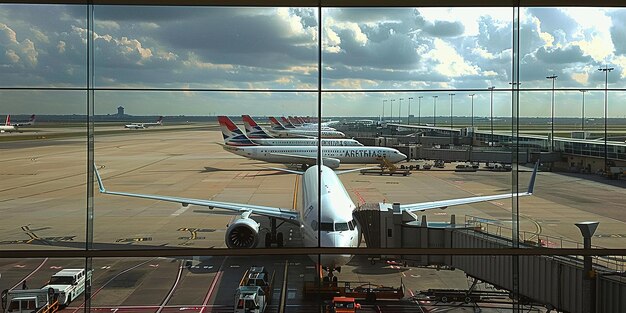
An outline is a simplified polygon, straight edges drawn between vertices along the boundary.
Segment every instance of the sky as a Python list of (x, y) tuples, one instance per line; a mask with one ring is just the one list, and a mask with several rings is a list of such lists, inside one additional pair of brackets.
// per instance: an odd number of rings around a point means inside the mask
[[(96, 114), (113, 114), (120, 104), (132, 115), (316, 115), (318, 92), (318, 16), (316, 8), (243, 8), (94, 6), (94, 48), (92, 75), (97, 89), (94, 99)], [(417, 115), (418, 105), (423, 116), (432, 115), (435, 100), (438, 115), (449, 115), (452, 102), (454, 115), (470, 116), (473, 93), (476, 116), (488, 116), (492, 102), (495, 116), (510, 116), (512, 94), (506, 91), (512, 79), (512, 8), (330, 8), (322, 10), (322, 113), (329, 116), (372, 116), (389, 115), (393, 99), (394, 115), (406, 116), (411, 101), (411, 114)], [(578, 89), (594, 89), (585, 94), (586, 116), (599, 118), (603, 113), (605, 75), (597, 69), (608, 64), (615, 69), (608, 76), (609, 88), (625, 88), (609, 93), (609, 116), (626, 116), (626, 9), (602, 8), (522, 8), (520, 20), (520, 88), (532, 90), (520, 92), (520, 116), (550, 117), (551, 111), (551, 90), (553, 82), (545, 76), (558, 75), (554, 87), (570, 89), (555, 91), (555, 116), (580, 117), (583, 95)], [(17, 5), (1, 4), (0, 9), (0, 82), (4, 88), (40, 87), (85, 88), (87, 74), (87, 7), (71, 5)], [(0, 94), (0, 114), (85, 114), (86, 92), (78, 90), (2, 90)], [(142, 89), (173, 88), (179, 91), (113, 91), (128, 88)], [(193, 89), (245, 90), (250, 92), (224, 92), (198, 91)], [(491, 103), (489, 86), (497, 87)], [(472, 91), (449, 91), (456, 89), (476, 89)]]

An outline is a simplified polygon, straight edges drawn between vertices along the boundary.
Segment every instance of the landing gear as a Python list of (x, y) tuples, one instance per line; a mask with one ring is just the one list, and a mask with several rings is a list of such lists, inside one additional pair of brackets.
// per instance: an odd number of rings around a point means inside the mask
[(276, 219), (271, 217), (270, 222), (271, 227), (270, 232), (266, 233), (265, 238), (265, 247), (271, 247), (272, 244), (276, 244), (276, 246), (280, 248), (284, 246), (284, 237), (282, 232), (277, 232), (277, 228), (281, 225), (276, 226)]

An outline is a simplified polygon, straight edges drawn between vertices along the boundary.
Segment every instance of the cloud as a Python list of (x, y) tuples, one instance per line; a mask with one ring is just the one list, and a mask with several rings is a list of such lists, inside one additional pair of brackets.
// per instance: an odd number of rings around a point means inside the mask
[(477, 66), (471, 64), (465, 60), (463, 56), (458, 53), (451, 45), (440, 39), (436, 38), (434, 41), (434, 48), (424, 56), (435, 63), (434, 67), (436, 71), (443, 75), (450, 77), (458, 77), (470, 75), (476, 75), (480, 72)]
[(583, 52), (579, 46), (569, 46), (565, 48), (546, 49), (546, 47), (541, 47), (537, 50), (536, 54), (538, 60), (546, 63), (559, 64), (563, 64), (581, 62), (591, 62), (591, 58), (583, 55)]
[(425, 32), (432, 36), (437, 37), (454, 37), (462, 35), (464, 31), (464, 26), (459, 22), (437, 21), (431, 23), (427, 23), (423, 28)]

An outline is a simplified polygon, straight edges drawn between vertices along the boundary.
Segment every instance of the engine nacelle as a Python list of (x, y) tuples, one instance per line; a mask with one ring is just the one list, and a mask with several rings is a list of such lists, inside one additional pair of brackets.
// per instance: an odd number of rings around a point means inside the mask
[(252, 248), (256, 247), (259, 241), (259, 230), (260, 224), (246, 216), (239, 216), (229, 226), (226, 231), (225, 238), (225, 242), (228, 248)]
[(324, 165), (332, 169), (335, 169), (339, 167), (340, 165), (340, 160), (335, 158), (324, 158), (322, 162), (323, 162)]

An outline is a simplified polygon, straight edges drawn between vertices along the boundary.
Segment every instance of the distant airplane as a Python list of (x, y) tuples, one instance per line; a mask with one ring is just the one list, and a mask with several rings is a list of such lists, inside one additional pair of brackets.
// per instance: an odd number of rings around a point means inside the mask
[[(274, 117), (269, 117), (272, 127), (270, 131), (280, 137), (306, 137), (310, 138), (318, 136), (318, 129), (304, 129), (288, 128), (286, 127)], [(345, 138), (345, 134), (339, 131), (333, 130), (327, 130), (321, 129), (321, 136), (324, 138)]]
[[(242, 115), (242, 118), (246, 132), (246, 136), (255, 144), (267, 146), (316, 146), (318, 141), (317, 138), (274, 138), (265, 132), (254, 120), (250, 115)], [(322, 139), (322, 146), (364, 146), (361, 143), (353, 139), (332, 139)], [(221, 125), (229, 123), (235, 125), (227, 116), (221, 116), (217, 118)], [(229, 129), (236, 129), (239, 131), (236, 127), (229, 127)]]
[(162, 124), (163, 116), (160, 116), (157, 120), (156, 122), (150, 123), (135, 123), (127, 124), (123, 127), (130, 129), (144, 129), (153, 126), (162, 126)]
[(6, 116), (5, 124), (4, 125), (0, 125), (0, 133), (9, 132), (19, 131), (19, 128), (22, 127), (31, 126), (35, 124), (36, 115), (32, 114), (30, 117), (28, 122), (21, 122), (11, 123), (10, 115)]
[[(179, 197), (109, 191), (105, 189), (97, 168), (94, 163), (94, 170), (98, 183), (100, 193), (105, 194), (179, 203), (183, 206), (195, 205), (242, 213), (228, 225), (225, 234), (225, 242), (228, 248), (255, 248), (261, 240), (259, 235), (260, 224), (251, 217), (255, 215), (271, 218), (271, 229), (265, 236), (264, 247), (269, 247), (275, 242), (279, 248), (284, 245), (284, 234), (278, 231), (277, 220), (297, 225), (301, 231), (305, 247), (318, 247), (318, 241), (321, 247), (345, 248), (357, 248), (360, 243), (360, 226), (353, 216), (354, 210), (357, 208), (338, 176), (345, 173), (356, 171), (361, 169), (335, 172), (326, 166), (313, 166), (305, 171), (277, 169), (302, 176), (300, 187), (302, 192), (300, 211), (268, 206), (264, 206), (242, 203), (235, 203)], [(481, 196), (399, 205), (401, 211), (414, 212), (435, 209), (444, 209), (451, 206), (498, 200), (532, 195), (538, 166), (538, 162), (535, 166), (527, 192), (514, 194), (509, 193), (487, 196)], [(317, 264), (319, 258), (319, 266), (328, 271), (328, 277), (323, 280), (337, 280), (333, 273), (351, 260), (352, 255), (315, 255), (310, 257)], [(321, 171), (321, 199), (318, 203), (318, 171)]]
[[(34, 114), (32, 114), (27, 122), (21, 122), (11, 123), (12, 126), (21, 127), (27, 126), (31, 126), (35, 124), (36, 119), (36, 115)], [(8, 116), (7, 117), (8, 119)]]
[(5, 123), (4, 125), (0, 125), (0, 133), (17, 131), (18, 130), (18, 126), (12, 125), (10, 121), (10, 115), (8, 115), (7, 114)]
[[(226, 118), (222, 117), (220, 123), (220, 127), (222, 131), (224, 142), (223, 148), (227, 151), (250, 159), (259, 160), (271, 163), (294, 164), (298, 164), (304, 167), (317, 164), (317, 146), (260, 146), (256, 144), (243, 134), (236, 125)], [(392, 163), (396, 163), (405, 160), (406, 156), (395, 149), (384, 147), (346, 146), (334, 146), (330, 147), (322, 147), (322, 157), (324, 165), (332, 168), (336, 168), (342, 164), (379, 164), (385, 159)]]

